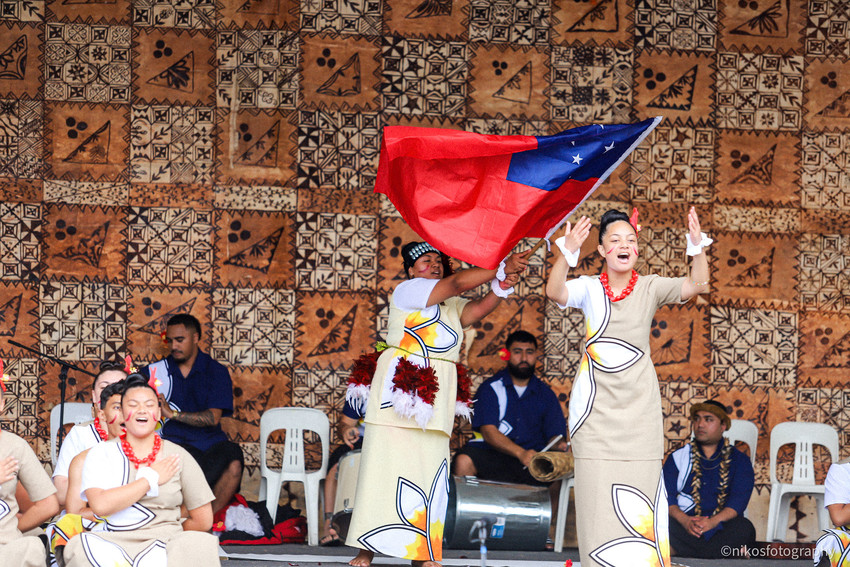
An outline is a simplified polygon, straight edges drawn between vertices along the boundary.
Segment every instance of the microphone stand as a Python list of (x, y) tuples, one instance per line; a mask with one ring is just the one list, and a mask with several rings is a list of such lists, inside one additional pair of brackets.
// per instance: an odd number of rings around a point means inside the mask
[(13, 340), (7, 342), (12, 345), (35, 354), (42, 359), (51, 361), (60, 365), (59, 379), (60, 401), (60, 426), (58, 434), (58, 442), (60, 447), (64, 437), (64, 413), (66, 390), (68, 371), (73, 370), (96, 377), (96, 375), (84, 369), (80, 368), (58, 358), (42, 353), (35, 349), (28, 347)]

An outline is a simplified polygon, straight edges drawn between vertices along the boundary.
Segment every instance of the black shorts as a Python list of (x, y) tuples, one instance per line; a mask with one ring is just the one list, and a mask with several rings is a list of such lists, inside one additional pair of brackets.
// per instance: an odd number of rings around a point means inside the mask
[(208, 451), (202, 451), (194, 447), (187, 445), (180, 445), (194, 457), (203, 472), (209, 486), (213, 488), (225, 471), (229, 466), (231, 462), (238, 461), (244, 468), (244, 456), (240, 445), (229, 441), (222, 441), (213, 446)]
[(516, 458), (493, 449), (483, 443), (469, 443), (457, 451), (456, 455), (465, 454), (472, 460), (477, 471), (477, 478), (496, 481), (537, 486), (547, 486), (552, 483), (541, 482), (533, 478), (527, 468)]

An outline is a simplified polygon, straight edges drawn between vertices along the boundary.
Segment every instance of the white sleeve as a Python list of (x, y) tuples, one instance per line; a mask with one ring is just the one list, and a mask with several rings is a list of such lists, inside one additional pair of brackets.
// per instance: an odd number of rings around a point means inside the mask
[(832, 464), (828, 470), (827, 476), (825, 481), (824, 504), (825, 507), (833, 504), (846, 504), (850, 503), (850, 464)]
[(411, 312), (420, 311), (426, 309), (428, 298), (439, 280), (423, 278), (416, 278), (400, 283), (395, 289), (392, 295), (392, 300), (398, 308), (404, 311)]
[(561, 306), (562, 310), (567, 307), (578, 308), (582, 308), (585, 302), (588, 289), (588, 278), (582, 275), (582, 277), (570, 279), (564, 283), (567, 288), (568, 294), (567, 306)]
[(87, 432), (88, 425), (74, 425), (62, 442), (56, 464), (54, 468), (53, 477), (60, 476), (67, 477), (71, 461), (80, 453), (89, 447), (84, 442), (84, 437)]
[(84, 501), (88, 501), (85, 492), (90, 488), (111, 489), (122, 485), (122, 473), (115, 468), (120, 466), (124, 459), (119, 459), (115, 452), (119, 447), (114, 443), (102, 443), (92, 447), (87, 455), (83, 467), (81, 481), (81, 497)]

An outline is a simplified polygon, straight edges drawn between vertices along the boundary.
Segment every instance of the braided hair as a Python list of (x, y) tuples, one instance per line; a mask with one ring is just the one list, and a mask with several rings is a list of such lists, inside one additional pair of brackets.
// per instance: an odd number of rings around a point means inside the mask
[[(717, 505), (712, 515), (716, 514), (725, 507), (729, 492), (729, 483), (732, 445), (727, 438), (722, 438), (722, 445), (720, 451), (720, 483), (718, 489)], [(699, 451), (697, 443), (691, 442), (691, 457), (693, 476), (691, 491), (691, 496), (694, 502), (694, 512), (696, 516), (702, 515), (700, 490), (702, 478), (702, 457)]]

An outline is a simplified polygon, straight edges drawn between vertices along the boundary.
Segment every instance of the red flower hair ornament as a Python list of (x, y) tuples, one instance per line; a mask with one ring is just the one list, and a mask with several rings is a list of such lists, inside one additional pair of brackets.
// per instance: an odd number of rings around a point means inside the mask
[(637, 208), (634, 207), (629, 221), (632, 226), (637, 234), (639, 234), (642, 228), (642, 227), (638, 222), (639, 213)]
[(507, 348), (501, 348), (498, 352), (499, 358), (503, 361), (508, 361), (510, 358), (510, 353)]
[(161, 381), (157, 380), (155, 376), (156, 368), (151, 366), (149, 370), (150, 376), (148, 383), (154, 390), (158, 394), (159, 394), (158, 390), (158, 386), (161, 385)]

